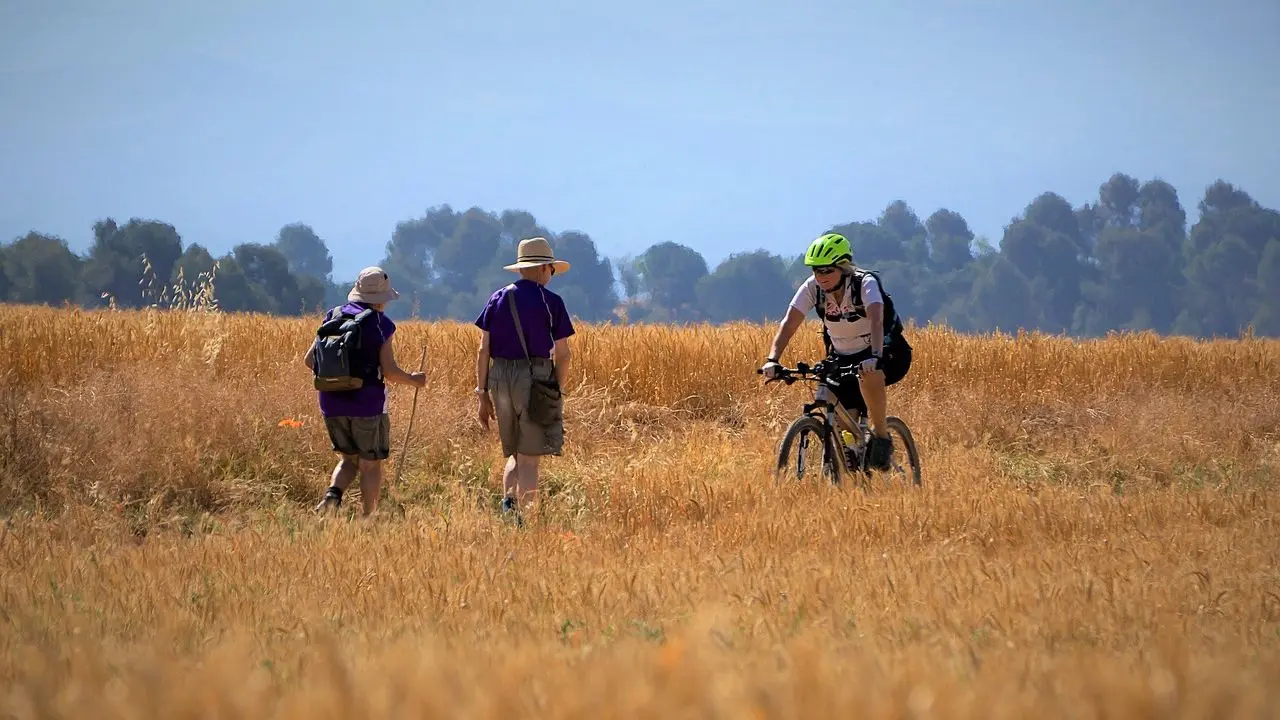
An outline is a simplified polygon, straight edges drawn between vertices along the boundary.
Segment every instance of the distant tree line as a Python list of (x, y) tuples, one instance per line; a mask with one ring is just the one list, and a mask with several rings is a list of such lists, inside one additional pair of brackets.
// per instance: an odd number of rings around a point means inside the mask
[[(857, 264), (879, 271), (900, 312), (920, 324), (935, 322), (966, 331), (1033, 329), (1092, 337), (1113, 330), (1145, 330), (1193, 336), (1234, 336), (1250, 328), (1258, 335), (1280, 336), (1280, 212), (1262, 206), (1241, 189), (1221, 180), (1207, 187), (1199, 204), (1200, 218), (1188, 230), (1187, 215), (1173, 186), (1157, 178), (1144, 182), (1118, 172), (1100, 186), (1097, 200), (1075, 207), (1054, 191), (1040, 194), (1009, 222), (997, 247), (973, 233), (962, 215), (944, 207), (922, 220), (904, 200), (891, 202), (877, 219), (814, 228), (808, 235), (781, 239), (796, 249), (790, 256), (759, 250), (734, 253), (712, 268), (695, 249), (673, 242), (660, 242), (633, 256), (602, 258), (592, 237), (580, 231), (551, 232), (524, 210), (489, 211), (438, 206), (396, 225), (378, 262), (390, 272), (403, 297), (388, 310), (393, 317), (473, 319), (490, 292), (513, 277), (501, 267), (512, 261), (519, 239), (541, 234), (552, 239), (557, 255), (573, 263), (573, 270), (552, 282), (575, 316), (593, 322), (675, 322), (776, 321), (807, 270), (800, 260), (807, 241), (826, 231), (842, 232), (851, 240)], [(134, 218), (122, 226), (110, 218), (96, 222), (88, 255), (74, 254), (63, 239), (33, 232), (0, 247), (0, 301), (128, 308), (172, 303), (212, 276), (212, 298), (220, 310), (292, 315), (311, 313), (342, 302), (351, 282), (333, 279), (332, 258), (324, 240), (307, 224), (287, 224), (271, 242), (238, 244), (219, 258), (197, 243), (185, 244), (172, 224)]]

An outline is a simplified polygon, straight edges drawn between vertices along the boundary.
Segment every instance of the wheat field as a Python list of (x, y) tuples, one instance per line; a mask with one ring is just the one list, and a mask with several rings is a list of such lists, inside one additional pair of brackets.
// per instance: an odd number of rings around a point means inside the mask
[[(500, 520), (500, 446), (472, 417), (476, 328), (456, 323), (402, 322), (396, 338), (398, 362), (415, 370), (425, 349), (428, 386), (419, 394), (403, 463), (413, 390), (392, 387), (392, 453), (381, 507), (373, 522), (312, 515), (334, 461), (301, 357), (315, 320), (158, 310), (130, 311), (7, 306), (0, 318), (0, 715), (13, 718), (790, 717), (953, 718), (1279, 717), (1280, 709), (1280, 500), (1280, 341), (1248, 337), (1210, 342), (1132, 334), (1085, 342), (1033, 334), (968, 337), (937, 327), (910, 329), (916, 356), (910, 376), (890, 391), (890, 410), (910, 423), (923, 458), (923, 487), (776, 485), (770, 477), (778, 440), (811, 392), (804, 386), (763, 386), (756, 372), (773, 326), (581, 326), (567, 403), (565, 455), (545, 462), (539, 512), (520, 529)], [(783, 361), (817, 360), (821, 340), (812, 326), (794, 341)]]

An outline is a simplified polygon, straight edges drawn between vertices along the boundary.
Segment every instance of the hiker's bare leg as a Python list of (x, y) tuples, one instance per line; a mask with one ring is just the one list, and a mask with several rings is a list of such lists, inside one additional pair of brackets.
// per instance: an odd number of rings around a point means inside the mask
[(518, 475), (517, 477), (517, 457), (513, 455), (507, 458), (503, 473), (503, 483), (504, 497), (517, 498)]
[(382, 462), (377, 460), (370, 460), (361, 458), (359, 461), (361, 494), (364, 516), (370, 516), (374, 513), (378, 502), (383, 473)]
[(331, 485), (345, 492), (347, 488), (355, 478), (359, 468), (357, 455), (343, 455), (338, 463), (333, 470), (331, 478)]
[(887, 408), (886, 389), (884, 381), (884, 375), (882, 371), (872, 371), (861, 374), (860, 387), (868, 411), (869, 421), (876, 436), (883, 438), (888, 437), (886, 418)]
[(532, 455), (517, 454), (515, 458), (516, 476), (516, 496), (522, 507), (531, 503), (536, 499), (536, 493), (538, 482), (540, 456)]

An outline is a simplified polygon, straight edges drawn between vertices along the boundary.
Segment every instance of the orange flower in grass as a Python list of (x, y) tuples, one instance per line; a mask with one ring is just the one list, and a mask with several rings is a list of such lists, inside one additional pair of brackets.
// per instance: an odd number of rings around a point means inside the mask
[(278, 427), (300, 428), (304, 425), (303, 421), (291, 418), (284, 418), (278, 422)]

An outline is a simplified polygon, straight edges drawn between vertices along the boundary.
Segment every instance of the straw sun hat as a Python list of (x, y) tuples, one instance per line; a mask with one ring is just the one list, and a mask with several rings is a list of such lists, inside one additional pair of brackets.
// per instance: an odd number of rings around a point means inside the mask
[(381, 267), (373, 266), (362, 270), (348, 296), (348, 302), (365, 302), (371, 304), (382, 304), (398, 297), (399, 293), (392, 287), (388, 275)]
[(561, 274), (569, 270), (570, 263), (555, 258), (551, 247), (547, 239), (542, 237), (535, 237), (522, 240), (518, 246), (517, 259), (515, 263), (503, 267), (506, 269), (512, 271), (549, 264), (553, 265), (557, 274)]

